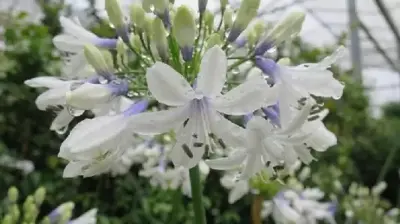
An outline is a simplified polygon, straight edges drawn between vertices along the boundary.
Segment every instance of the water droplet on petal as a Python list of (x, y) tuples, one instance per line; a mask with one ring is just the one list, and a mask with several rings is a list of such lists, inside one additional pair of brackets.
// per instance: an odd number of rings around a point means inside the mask
[(78, 109), (71, 106), (67, 106), (67, 111), (68, 109), (69, 114), (75, 117), (81, 116), (85, 111), (85, 110)]
[(57, 129), (56, 128), (55, 132), (60, 135), (62, 135), (66, 133), (68, 129), (68, 125), (65, 126)]

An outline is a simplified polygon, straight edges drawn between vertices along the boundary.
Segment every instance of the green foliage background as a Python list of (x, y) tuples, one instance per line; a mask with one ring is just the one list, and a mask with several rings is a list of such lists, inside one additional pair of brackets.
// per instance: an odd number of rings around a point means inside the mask
[[(62, 179), (62, 172), (65, 162), (57, 158), (58, 148), (64, 136), (59, 136), (48, 130), (53, 117), (52, 112), (44, 112), (37, 109), (34, 102), (39, 92), (24, 85), (24, 80), (39, 76), (58, 75), (61, 62), (57, 53), (52, 46), (52, 37), (61, 31), (58, 22), (60, 5), (43, 4), (45, 15), (42, 25), (31, 24), (23, 19), (25, 14), (21, 14), (5, 27), (4, 35), (7, 47), (5, 51), (0, 52), (0, 155), (10, 155), (17, 158), (32, 160), (35, 165), (35, 171), (26, 177), (18, 171), (0, 166), (0, 198), (5, 198), (8, 187), (16, 185), (24, 196), (33, 192), (39, 186), (46, 187), (48, 195), (42, 207), (41, 215), (45, 215), (59, 204), (70, 200), (76, 203), (75, 214), (79, 215), (93, 207), (99, 208), (99, 223), (191, 223), (192, 212), (190, 200), (177, 191), (164, 191), (152, 188), (146, 180), (137, 176), (138, 167), (133, 167), (129, 174), (116, 178), (106, 175), (88, 179), (77, 178), (73, 179)], [(385, 116), (378, 120), (371, 118), (367, 110), (368, 101), (362, 88), (349, 78), (350, 72), (336, 70), (337, 77), (347, 83), (344, 96), (340, 101), (325, 101), (330, 113), (326, 120), (327, 127), (338, 135), (339, 144), (321, 155), (317, 155), (318, 161), (311, 165), (316, 177), (309, 183), (320, 186), (325, 192), (332, 192), (332, 180), (337, 179), (347, 188), (353, 180), (371, 187), (379, 180), (385, 180), (388, 184), (388, 188), (384, 193), (385, 198), (395, 206), (399, 203), (399, 175), (400, 153), (396, 153), (400, 145), (400, 140), (397, 136), (400, 130), (400, 107), (397, 103), (387, 106)], [(227, 192), (219, 184), (219, 174), (213, 171), (207, 179), (204, 194), (207, 210), (208, 222), (221, 224), (236, 223), (250, 223), (251, 195), (232, 205), (227, 204)], [(316, 62), (329, 53), (331, 49), (314, 49), (298, 41), (292, 47), (299, 50), (291, 52), (291, 57), (294, 63), (309, 62)], [(109, 36), (113, 35), (109, 28), (97, 24), (93, 29), (97, 33)]]

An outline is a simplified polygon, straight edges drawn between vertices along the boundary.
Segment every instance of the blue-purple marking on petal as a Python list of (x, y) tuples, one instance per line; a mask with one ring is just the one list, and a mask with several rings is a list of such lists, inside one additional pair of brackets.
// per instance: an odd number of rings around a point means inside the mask
[(253, 113), (250, 113), (243, 116), (244, 127), (245, 126), (246, 126), (249, 121), (254, 117)]
[(267, 75), (272, 79), (273, 83), (276, 83), (278, 80), (278, 65), (274, 60), (266, 58), (260, 56), (256, 56), (255, 63), (258, 68), (262, 70), (263, 73)]
[(270, 42), (264, 42), (260, 44), (256, 47), (255, 51), (255, 55), (257, 56), (261, 56), (265, 54), (264, 53), (273, 47), (273, 44)]
[(127, 81), (126, 80), (116, 79), (118, 80), (114, 80), (107, 84), (106, 84), (109, 89), (111, 89), (112, 92), (114, 96), (118, 96), (125, 95), (128, 93), (129, 89), (129, 85)]
[(116, 30), (117, 35), (122, 39), (124, 43), (129, 44), (130, 44), (130, 40), (129, 35), (130, 37), (129, 30), (129, 26), (127, 25), (125, 25), (121, 27), (117, 27)]
[(235, 41), (235, 45), (239, 48), (241, 48), (245, 46), (247, 42), (247, 39), (243, 37), (240, 38), (239, 38)]
[(181, 48), (182, 58), (185, 59), (183, 60), (187, 62), (192, 60), (193, 54), (193, 46), (183, 46), (185, 47)]
[(142, 100), (133, 104), (127, 109), (123, 112), (124, 116), (131, 116), (142, 112), (146, 110), (148, 106), (148, 101), (146, 100)]
[(230, 42), (231, 43), (235, 41), (240, 35), (243, 31), (243, 29), (241, 29), (233, 27), (229, 34), (227, 39), (229, 43)]
[(98, 47), (103, 48), (111, 49), (115, 49), (117, 44), (117, 39), (103, 38), (97, 38), (95, 39), (93, 44)]
[(166, 167), (166, 163), (165, 148), (162, 146), (161, 145), (159, 149), (160, 151), (160, 158), (158, 167), (161, 172), (165, 172)]
[(205, 11), (207, 4), (208, 0), (199, 0), (198, 2), (199, 12), (202, 13)]
[(56, 209), (55, 207), (54, 211), (53, 209), (49, 215), (48, 213), (48, 218), (50, 219), (50, 223), (55, 223), (59, 218), (61, 214), (59, 210), (60, 210), (58, 206)]
[(334, 215), (336, 213), (337, 207), (337, 203), (333, 202), (332, 202), (328, 208), (329, 213), (332, 215)]
[(263, 107), (262, 110), (266, 116), (271, 122), (272, 124), (276, 126), (281, 127), (280, 118), (279, 113), (271, 107)]

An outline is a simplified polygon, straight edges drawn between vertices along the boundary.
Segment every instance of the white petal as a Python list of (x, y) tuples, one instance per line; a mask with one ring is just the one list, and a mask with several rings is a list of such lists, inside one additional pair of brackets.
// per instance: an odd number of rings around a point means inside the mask
[(75, 219), (68, 222), (70, 224), (96, 224), (97, 217), (96, 219), (97, 213), (97, 209), (92, 209)]
[(146, 135), (158, 134), (167, 132), (178, 127), (178, 126), (183, 125), (184, 120), (188, 117), (188, 107), (179, 107), (177, 108), (173, 108), (166, 110), (154, 112), (146, 112), (134, 115), (129, 118), (129, 123), (130, 129), (136, 133)]
[(88, 162), (83, 162), (79, 161), (81, 162), (69, 162), (65, 168), (64, 169), (63, 174), (63, 178), (69, 178), (76, 177), (82, 175), (82, 169), (86, 164), (87, 166)]
[(64, 109), (60, 112), (59, 112), (55, 119), (53, 121), (51, 125), (50, 130), (56, 131), (61, 133), (67, 130), (69, 124), (74, 118), (67, 109)]
[(208, 175), (210, 171), (210, 167), (204, 162), (206, 161), (201, 160), (199, 163), (199, 167), (200, 171), (202, 174), (207, 176)]
[(197, 79), (197, 89), (205, 95), (211, 97), (219, 95), (224, 85), (226, 80), (227, 66), (227, 61), (225, 52), (221, 48), (217, 47), (212, 47), (205, 53), (202, 59), (200, 66), (200, 70)]
[(296, 111), (294, 116), (286, 127), (282, 127), (283, 130), (278, 133), (284, 135), (282, 134), (290, 135), (296, 133), (296, 131), (298, 131), (306, 121), (311, 110), (312, 106), (312, 105), (311, 101), (307, 101), (305, 105), (302, 107), (300, 111)]
[(302, 90), (314, 95), (324, 97), (331, 97), (335, 99), (339, 99), (343, 93), (344, 85), (333, 77), (333, 73), (328, 70), (315, 70), (307, 68), (302, 69), (296, 68), (291, 68), (284, 71), (291, 75), (293, 85), (300, 90)]
[(210, 122), (210, 126), (211, 130), (216, 136), (220, 138), (226, 143), (228, 147), (237, 148), (246, 148), (246, 134), (245, 129), (233, 123), (217, 112), (213, 111), (214, 112), (211, 112), (209, 116)]
[(249, 192), (249, 185), (247, 181), (238, 181), (235, 185), (235, 186), (229, 193), (228, 203), (229, 202), (231, 204), (235, 203), (236, 201), (240, 199), (244, 196)]
[(218, 170), (229, 170), (237, 168), (239, 168), (245, 160), (246, 158), (246, 154), (244, 151), (240, 151), (231, 155), (228, 157), (220, 158), (211, 160), (207, 160), (205, 161), (208, 166), (213, 169)]
[(59, 157), (69, 159), (78, 157), (79, 158), (93, 158), (105, 153), (105, 152), (124, 146), (132, 141), (132, 133), (126, 128), (127, 120), (121, 115), (117, 116), (108, 116), (98, 117), (91, 119), (86, 119), (80, 122), (71, 132), (67, 138), (62, 144), (60, 148)]
[(88, 66), (83, 50), (74, 55), (69, 57), (69, 60), (62, 69), (62, 74), (67, 77), (72, 78), (80, 77), (81, 78), (88, 77), (91, 75), (93, 75), (93, 71), (88, 72), (87, 68)]
[(73, 53), (81, 51), (86, 43), (70, 35), (62, 34), (58, 35), (53, 38), (53, 43), (57, 49), (61, 50), (62, 51), (69, 52)]
[(24, 83), (29, 86), (35, 88), (43, 87), (50, 88), (56, 88), (67, 84), (68, 82), (58, 79), (60, 78), (49, 76), (40, 76), (42, 77), (38, 77), (27, 80)]
[(76, 37), (77, 38), (83, 39), (88, 41), (97, 38), (97, 36), (84, 28), (79, 24), (76, 23), (72, 20), (62, 16), (60, 18), (60, 23), (63, 28), (63, 32)]
[(249, 179), (261, 171), (264, 167), (264, 165), (261, 156), (257, 153), (251, 152), (249, 153), (248, 153), (244, 168), (240, 176), (241, 179), (243, 180), (247, 180)]
[(66, 92), (66, 100), (68, 105), (75, 107), (80, 109), (89, 110), (97, 106), (108, 102), (111, 100), (112, 94), (111, 89), (106, 86), (107, 85), (97, 84), (85, 83), (80, 86), (74, 90)]
[(39, 110), (46, 110), (49, 106), (64, 105), (65, 105), (66, 101), (65, 97), (65, 93), (69, 90), (69, 86), (64, 86), (66, 87), (50, 89), (44, 92), (38, 96), (35, 102)]
[(311, 133), (309, 137), (306, 141), (307, 145), (311, 147), (317, 151), (324, 151), (330, 147), (331, 147), (337, 144), (337, 139), (334, 133), (330, 132), (325, 126), (322, 122), (319, 122), (314, 125), (305, 125), (308, 127), (306, 127)]
[(304, 145), (299, 145), (301, 146), (294, 146), (293, 148), (296, 152), (299, 157), (299, 158), (303, 163), (308, 164), (312, 162), (312, 161), (316, 159), (311, 155), (310, 150), (305, 147)]
[(187, 103), (194, 98), (195, 94), (193, 89), (183, 76), (177, 72), (172, 68), (170, 66), (160, 62), (156, 62), (153, 66), (148, 69), (146, 74), (147, 84), (150, 91), (155, 98), (161, 103), (172, 106), (181, 106)]
[(258, 75), (259, 76), (253, 76), (243, 83), (235, 88), (231, 90), (227, 93), (214, 99), (213, 104), (216, 110), (222, 113), (233, 115), (242, 115), (250, 113), (262, 107), (274, 104), (277, 102), (278, 94), (278, 90), (279, 84), (271, 88), (268, 85), (262, 77)]
[[(205, 148), (207, 143), (205, 140), (205, 132), (198, 132), (200, 126), (198, 122), (195, 117), (190, 117), (190, 119), (185, 122), (186, 124), (176, 132), (176, 136), (177, 140), (174, 146), (171, 150), (168, 156), (176, 167), (184, 166), (182, 167), (189, 169), (195, 166), (199, 163), (203, 156), (205, 152)], [(198, 147), (196, 147), (195, 144), (197, 142), (202, 144)], [(196, 134), (196, 138), (193, 137), (193, 134)]]

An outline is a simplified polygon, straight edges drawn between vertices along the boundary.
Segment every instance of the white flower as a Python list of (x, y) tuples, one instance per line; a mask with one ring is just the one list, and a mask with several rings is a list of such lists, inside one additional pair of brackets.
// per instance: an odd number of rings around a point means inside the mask
[(281, 108), (281, 112), (289, 111), (288, 107), (295, 105), (298, 99), (305, 97), (308, 98), (310, 94), (321, 97), (331, 97), (335, 99), (339, 99), (342, 96), (344, 85), (334, 78), (332, 72), (327, 69), (340, 58), (342, 57), (345, 51), (345, 47), (339, 47), (332, 55), (325, 58), (320, 63), (310, 64), (303, 64), (296, 66), (288, 66), (274, 62), (273, 60), (264, 58), (260, 56), (256, 56), (256, 63), (259, 68), (272, 79), (273, 83), (278, 83), (282, 85), (280, 89), (279, 97), (278, 101)]
[(88, 65), (84, 55), (83, 49), (86, 44), (93, 44), (99, 47), (106, 48), (115, 48), (117, 40), (113, 39), (100, 38), (91, 32), (85, 29), (80, 23), (78, 19), (72, 20), (62, 16), (60, 18), (60, 22), (63, 29), (63, 33), (58, 35), (54, 37), (53, 42), (57, 49), (72, 54), (68, 59), (67, 63), (63, 69), (63, 74), (68, 77), (81, 77), (79, 78), (88, 77), (93, 75), (93, 71), (86, 66)]
[(91, 119), (86, 119), (76, 125), (67, 138), (62, 144), (59, 153), (59, 157), (69, 160), (70, 164), (66, 168), (64, 172), (64, 177), (70, 177), (78, 175), (91, 176), (108, 171), (113, 163), (133, 144), (133, 133), (129, 125), (129, 116), (141, 112), (147, 108), (147, 101), (140, 101), (134, 104), (123, 113), (113, 116), (102, 116)]
[(68, 224), (96, 224), (97, 222), (97, 209), (92, 209), (75, 219), (68, 222)]
[(303, 134), (299, 131), (306, 120), (311, 108), (311, 104), (308, 100), (301, 110), (294, 114), (287, 124), (287, 126), (275, 127), (262, 117), (256, 116), (250, 119), (246, 128), (246, 150), (242, 150), (237, 152), (231, 156), (213, 160), (206, 161), (209, 166), (214, 169), (220, 169), (224, 170), (229, 169), (236, 168), (242, 164), (244, 167), (241, 173), (241, 179), (248, 179), (265, 169), (271, 175), (275, 177), (277, 170), (283, 169), (282, 165), (289, 164), (287, 165), (295, 164), (298, 158), (308, 163), (312, 157), (309, 151), (304, 151), (301, 147), (309, 135), (308, 133)]
[(275, 222), (285, 224), (293, 223), (300, 224), (316, 224), (318, 220), (324, 220), (331, 224), (336, 223), (334, 219), (334, 215), (336, 208), (335, 203), (323, 203), (316, 200), (318, 199), (304, 197), (304, 192), (300, 194), (292, 190), (286, 190), (279, 193), (274, 198), (271, 204), (268, 200), (265, 204), (264, 211), (263, 213), (265, 217), (271, 212)]
[[(170, 189), (177, 190), (175, 189), (181, 188), (182, 193), (190, 198), (192, 196), (190, 178), (188, 169), (183, 168), (185, 167), (168, 168), (164, 168), (157, 165), (158, 166), (152, 167), (144, 167), (139, 173), (139, 175), (145, 177), (150, 178), (150, 183), (156, 187), (160, 187), (165, 190)], [(203, 178), (206, 178), (209, 172), (209, 167), (201, 160), (199, 163), (199, 168)]]
[(158, 62), (148, 70), (146, 75), (148, 87), (155, 98), (161, 103), (177, 107), (168, 110), (137, 115), (133, 122), (136, 132), (146, 134), (162, 133), (175, 128), (177, 142), (169, 155), (175, 166), (193, 167), (199, 162), (206, 151), (212, 150), (212, 139), (224, 148), (228, 145), (234, 147), (239, 147), (243, 144), (242, 129), (225, 118), (219, 112), (234, 115), (242, 115), (254, 111), (262, 106), (275, 103), (277, 92), (275, 88), (270, 88), (261, 76), (255, 76), (223, 95), (220, 94), (226, 80), (227, 62), (225, 53), (218, 47), (213, 47), (205, 53), (200, 65), (200, 72), (197, 78), (196, 87), (192, 88), (188, 82), (178, 73), (166, 64)]
[(220, 181), (222, 186), (225, 188), (231, 190), (229, 191), (228, 202), (231, 204), (235, 203), (238, 200), (250, 192), (250, 186), (248, 180), (236, 180), (236, 175), (234, 174), (227, 174), (222, 177)]

